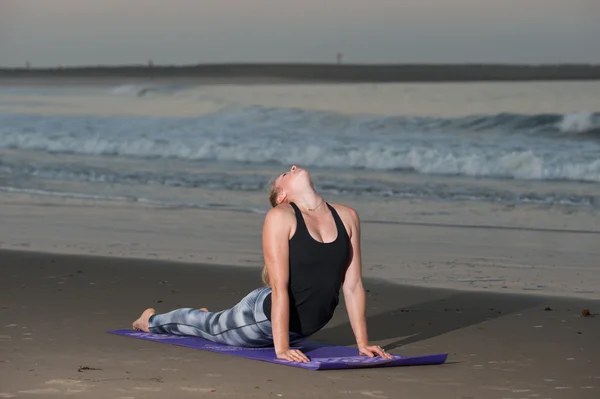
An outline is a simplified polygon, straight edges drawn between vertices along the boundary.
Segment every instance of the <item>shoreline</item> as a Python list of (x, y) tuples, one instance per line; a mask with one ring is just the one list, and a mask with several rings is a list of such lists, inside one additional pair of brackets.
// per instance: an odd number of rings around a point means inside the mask
[[(120, 397), (196, 397), (200, 393), (222, 396), (305, 398), (310, 397), (363, 398), (367, 396), (388, 399), (399, 397), (482, 397), (493, 399), (512, 397), (540, 397), (590, 399), (597, 397), (600, 381), (597, 365), (600, 361), (600, 348), (591, 340), (600, 325), (600, 317), (581, 317), (581, 308), (589, 308), (596, 315), (600, 301), (420, 288), (390, 284), (380, 280), (366, 278), (367, 320), (370, 342), (398, 355), (412, 355), (449, 352), (448, 362), (440, 366), (348, 370), (340, 372), (314, 372), (202, 351), (114, 336), (105, 331), (128, 327), (144, 308), (152, 305), (160, 313), (182, 306), (205, 307), (216, 310), (231, 306), (260, 284), (260, 272), (249, 268), (205, 264), (187, 265), (164, 261), (141, 260), (0, 250), (0, 261), (4, 278), (0, 279), (0, 385), (0, 397), (37, 397), (41, 394), (65, 395), (78, 393), (93, 398)], [(354, 340), (342, 296), (340, 305), (329, 324), (311, 338), (315, 341), (354, 347)]]
[[(596, 234), (555, 230), (593, 226), (597, 214), (585, 212), (572, 214), (546, 208), (526, 207), (518, 209), (500, 208), (487, 204), (452, 204), (404, 201), (400, 204), (350, 202), (363, 217), (363, 273), (365, 277), (380, 278), (397, 283), (426, 288), (454, 288), (471, 292), (524, 293), (578, 298), (599, 299), (598, 284)], [(161, 207), (149, 204), (3, 193), (0, 197), (0, 217), (3, 221), (0, 231), (0, 248), (59, 254), (98, 255), (121, 258), (158, 260), (243, 266), (251, 269), (262, 267), (260, 231), (264, 218), (263, 214), (218, 210)], [(473, 224), (518, 225), (529, 229), (463, 228), (456, 223), (468, 219)], [(397, 223), (369, 223), (396, 214)], [(418, 216), (435, 208), (440, 216)], [(379, 216), (366, 212), (377, 205)]]
[(536, 81), (585, 80), (600, 80), (600, 65), (588, 64), (558, 64), (554, 65), (468, 64), (445, 65), (441, 64), (384, 64), (287, 64), (263, 63), (265, 64), (214, 64), (171, 66), (156, 65), (152, 66), (129, 65), (119, 66), (99, 66), (44, 68), (0, 68), (0, 84), (18, 81), (33, 83), (49, 79), (74, 82), (110, 82), (121, 79), (134, 79), (154, 82), (232, 84), (305, 83), (372, 83), (417, 82)]

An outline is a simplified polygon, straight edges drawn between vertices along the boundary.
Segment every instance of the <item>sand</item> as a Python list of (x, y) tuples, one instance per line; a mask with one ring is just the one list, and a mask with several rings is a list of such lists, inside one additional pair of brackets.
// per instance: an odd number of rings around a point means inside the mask
[[(371, 341), (394, 353), (405, 355), (450, 352), (449, 362), (443, 366), (315, 372), (110, 335), (105, 331), (128, 327), (144, 308), (154, 305), (160, 313), (178, 307), (227, 308), (260, 283), (262, 213), (160, 206), (136, 202), (83, 199), (4, 192), (0, 196), (0, 398), (80, 397), (93, 398), (263, 397), (316, 398), (528, 398), (577, 399), (600, 397), (600, 346), (596, 343), (600, 322), (597, 212), (570, 212), (568, 208), (530, 206), (513, 207), (473, 202), (434, 202), (407, 200), (391, 204), (349, 200), (363, 218), (364, 273), (366, 277), (368, 326)], [(343, 302), (333, 320), (313, 338), (338, 345), (354, 345)], [(263, 204), (265, 193), (247, 193), (236, 199), (231, 193), (194, 191), (198, 203)], [(591, 309), (592, 317), (582, 317), (582, 309)]]
[[(362, 218), (364, 275), (397, 283), (453, 289), (566, 296), (600, 300), (600, 278), (597, 263), (600, 254), (597, 212), (570, 212), (564, 209), (532, 206), (513, 208), (500, 205), (471, 202), (400, 201), (394, 202), (343, 201), (357, 209)], [(95, 255), (242, 266), (257, 268), (262, 267), (261, 232), (264, 215), (255, 213), (158, 206), (136, 202), (76, 199), (3, 192), (0, 197), (0, 248), (68, 254)], [(264, 204), (264, 192), (244, 193), (238, 200), (230, 193), (194, 190), (194, 200), (201, 203)], [(164, 188), (166, 198), (172, 193)]]
[[(259, 283), (258, 269), (250, 268), (142, 260), (1, 250), (0, 255), (0, 397), (34, 398), (71, 396), (93, 398), (264, 397), (303, 398), (567, 398), (574, 399), (597, 398), (600, 390), (600, 347), (596, 343), (600, 317), (583, 317), (580, 310), (588, 308), (597, 313), (600, 303), (592, 300), (457, 291), (396, 285), (372, 279), (366, 279), (370, 339), (394, 353), (407, 355), (450, 352), (449, 362), (441, 366), (320, 372), (313, 372), (206, 352), (108, 335), (105, 330), (124, 328), (148, 305), (166, 311), (179, 306), (205, 306), (214, 309), (230, 306)], [(337, 344), (352, 345), (353, 339), (342, 302), (333, 321), (313, 339)]]

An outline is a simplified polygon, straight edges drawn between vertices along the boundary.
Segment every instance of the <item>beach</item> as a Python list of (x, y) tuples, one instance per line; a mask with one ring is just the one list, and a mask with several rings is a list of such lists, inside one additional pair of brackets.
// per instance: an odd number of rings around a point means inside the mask
[[(42, 76), (35, 82), (9, 76), (0, 85), (0, 397), (76, 396), (95, 398), (135, 398), (203, 396), (365, 398), (598, 398), (600, 386), (600, 352), (594, 338), (600, 324), (599, 224), (600, 220), (600, 165), (598, 81), (473, 83), (341, 84), (254, 81), (204, 85), (194, 81), (153, 81), (124, 76), (108, 79), (71, 76), (62, 81)], [(436, 366), (315, 372), (106, 334), (108, 330), (128, 328), (147, 306), (164, 312), (177, 307), (226, 308), (260, 285), (262, 264), (261, 229), (267, 209), (267, 181), (295, 163), (309, 169), (326, 201), (351, 205), (360, 215), (370, 340), (401, 356), (449, 352), (447, 364)], [(313, 339), (336, 345), (353, 345), (353, 337), (342, 302), (333, 320)]]
[[(596, 212), (573, 212), (545, 207), (500, 207), (488, 204), (448, 203), (406, 200), (389, 204), (356, 200), (347, 202), (361, 214), (364, 276), (401, 284), (474, 291), (559, 296), (598, 300), (600, 282), (596, 262), (600, 254), (596, 244), (600, 234), (597, 230), (598, 217)], [(75, 198), (44, 193), (0, 192), (0, 249), (19, 250), (64, 254), (159, 260), (247, 267), (257, 270), (262, 266), (261, 232), (264, 214), (248, 211), (242, 206), (252, 202), (252, 195), (240, 197), (228, 208), (190, 208), (174, 205), (89, 197)], [(224, 197), (230, 200), (231, 192), (205, 192), (206, 198), (196, 197), (200, 202), (210, 204)], [(256, 193), (256, 205), (265, 201), (263, 193)], [(403, 220), (394, 221), (400, 214)]]
[[(450, 352), (448, 363), (440, 366), (314, 372), (211, 353), (110, 335), (107, 330), (128, 327), (141, 310), (151, 305), (162, 312), (180, 306), (204, 306), (215, 309), (233, 305), (244, 293), (260, 284), (258, 269), (172, 262), (1, 250), (0, 309), (3, 318), (0, 333), (0, 396), (5, 398), (74, 397), (105, 398), (203, 397), (388, 398), (406, 397), (425, 398), (596, 398), (600, 387), (600, 350), (594, 340), (600, 321), (599, 317), (581, 317), (583, 308), (598, 309), (598, 302), (589, 300), (429, 289), (389, 284), (380, 280), (366, 279), (369, 338), (394, 353), (405, 355)], [(342, 302), (333, 320), (313, 339), (339, 345), (353, 345), (353, 339)]]
[[(219, 396), (255, 397), (392, 398), (408, 396), (419, 398), (596, 398), (600, 387), (600, 350), (595, 342), (600, 304), (592, 291), (564, 292), (558, 283), (569, 284), (569, 274), (587, 273), (598, 253), (591, 251), (598, 235), (578, 232), (485, 229), (479, 230), (441, 223), (364, 225), (364, 268), (370, 341), (396, 354), (409, 355), (449, 352), (448, 362), (440, 366), (314, 372), (200, 351), (110, 335), (105, 331), (127, 328), (143, 309), (154, 306), (159, 312), (179, 307), (205, 307), (218, 310), (230, 306), (260, 284), (260, 231), (263, 215), (231, 210), (174, 209), (154, 205), (4, 193), (0, 205), (0, 270), (1, 354), (0, 365), (0, 397), (77, 396), (95, 398)], [(333, 320), (313, 339), (337, 345), (355, 344), (342, 301)], [(482, 278), (481, 272), (506, 250), (512, 252), (513, 279)], [(434, 287), (450, 285), (439, 273), (448, 272), (448, 262), (462, 252), (479, 265), (470, 268), (464, 259), (457, 263), (456, 272), (462, 269), (466, 280), (455, 283), (459, 290)], [(549, 255), (564, 266), (555, 271), (528, 263)], [(416, 276), (414, 266), (429, 278), (406, 285), (388, 275)], [(575, 286), (597, 287), (597, 281), (570, 282)], [(476, 253), (482, 233), (489, 245)], [(562, 247), (554, 245), (558, 239), (572, 244)], [(411, 237), (407, 240), (389, 241), (390, 237)], [(582, 310), (589, 309), (593, 316), (583, 317)], [(392, 269), (391, 265), (406, 265), (404, 269)], [(515, 242), (530, 237), (521, 247)]]

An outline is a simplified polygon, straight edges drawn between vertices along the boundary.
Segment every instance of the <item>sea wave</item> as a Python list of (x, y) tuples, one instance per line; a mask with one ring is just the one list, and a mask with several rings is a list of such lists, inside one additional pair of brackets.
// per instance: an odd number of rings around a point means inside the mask
[(137, 97), (143, 97), (155, 94), (165, 95), (166, 94), (172, 94), (179, 91), (184, 90), (187, 86), (174, 84), (168, 85), (146, 85), (126, 84), (113, 87), (109, 89), (109, 94), (114, 96)]
[(600, 130), (600, 113), (522, 115), (504, 114), (447, 119), (442, 118), (353, 116), (308, 110), (252, 107), (236, 110), (231, 110), (190, 118), (111, 117), (0, 115), (0, 148), (74, 154), (144, 158), (170, 158), (191, 161), (223, 161), (249, 163), (299, 164), (327, 168), (352, 168), (395, 171), (400, 170), (429, 174), (446, 174), (496, 178), (600, 181), (600, 143), (593, 139), (581, 141), (580, 137), (592, 137)]

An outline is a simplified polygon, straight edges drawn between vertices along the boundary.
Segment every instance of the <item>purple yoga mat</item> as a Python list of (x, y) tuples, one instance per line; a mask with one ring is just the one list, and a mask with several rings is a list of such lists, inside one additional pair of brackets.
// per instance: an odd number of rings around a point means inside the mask
[(383, 367), (413, 366), (422, 365), (433, 365), (442, 364), (446, 361), (448, 354), (435, 354), (407, 357), (394, 355), (393, 359), (383, 359), (379, 357), (370, 358), (358, 355), (357, 349), (343, 346), (334, 346), (313, 342), (306, 342), (300, 348), (311, 361), (306, 363), (292, 362), (277, 359), (273, 348), (247, 348), (235, 347), (214, 343), (197, 337), (155, 334), (147, 333), (131, 330), (114, 330), (107, 333), (162, 343), (226, 354), (239, 357), (312, 370), (323, 370)]

